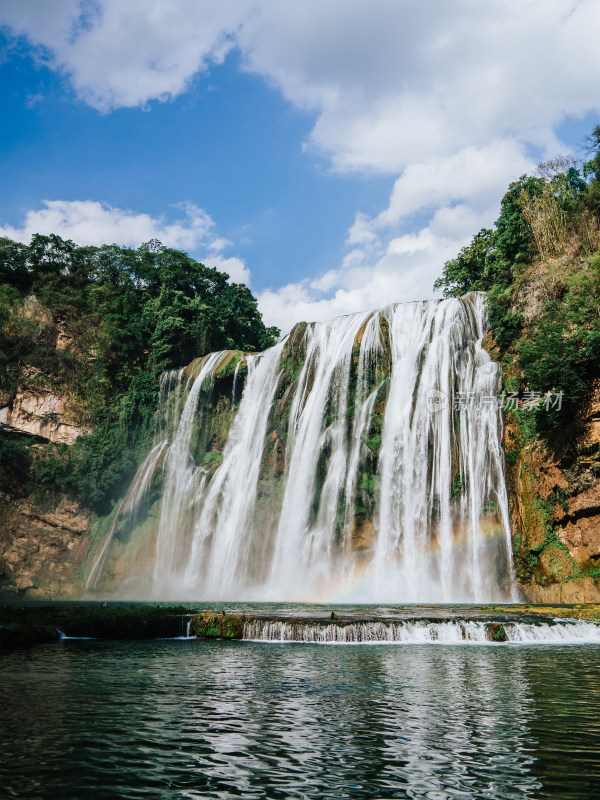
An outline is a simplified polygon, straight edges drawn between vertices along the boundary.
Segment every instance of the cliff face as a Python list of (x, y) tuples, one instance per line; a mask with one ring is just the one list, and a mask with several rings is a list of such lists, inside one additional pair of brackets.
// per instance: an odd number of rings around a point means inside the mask
[(13, 443), (13, 450), (4, 450), (0, 470), (0, 595), (35, 597), (80, 597), (84, 588), (79, 573), (89, 547), (92, 514), (75, 495), (36, 485), (29, 472), (31, 464), (39, 452), (51, 442), (72, 445), (78, 436), (90, 432), (91, 428), (78, 422), (76, 408), (70, 396), (43, 386), (44, 377), (40, 372), (25, 369), (23, 384), (14, 393), (0, 392), (0, 423), (3, 439)]
[(73, 443), (79, 435), (91, 432), (91, 427), (78, 424), (68, 396), (38, 386), (19, 389), (13, 396), (7, 392), (0, 391), (0, 425), (4, 425), (15, 431), (32, 435), (54, 442)]
[[(590, 446), (593, 456), (579, 458), (571, 465), (562, 464), (539, 442), (526, 444), (513, 463), (507, 463), (507, 477), (515, 569), (518, 583), (527, 598), (533, 602), (548, 603), (600, 603), (600, 494), (598, 442)], [(512, 420), (507, 423), (505, 430), (505, 449), (510, 452), (519, 433), (518, 425)]]
[(76, 500), (59, 493), (49, 493), (42, 496), (19, 496), (8, 491), (0, 492), (0, 590), (7, 595), (25, 595), (32, 598), (80, 597), (83, 589), (78, 573), (88, 551), (91, 516)]
[[(523, 407), (505, 414), (504, 444), (515, 570), (518, 583), (526, 598), (539, 603), (569, 603), (600, 602), (600, 383), (596, 382), (587, 399), (574, 407), (572, 419), (565, 420), (564, 428), (544, 437), (536, 433), (533, 407)], [(563, 257), (532, 265), (522, 276), (513, 310), (521, 314), (524, 321), (522, 337), (525, 342), (548, 307), (564, 304), (569, 282), (573, 285), (588, 268), (589, 260), (567, 252)], [(511, 392), (528, 390), (519, 366), (519, 345), (512, 346), (501, 358), (490, 335), (490, 352), (502, 362), (505, 389)], [(567, 399), (572, 387), (561, 386)], [(545, 352), (545, 358), (556, 357)]]

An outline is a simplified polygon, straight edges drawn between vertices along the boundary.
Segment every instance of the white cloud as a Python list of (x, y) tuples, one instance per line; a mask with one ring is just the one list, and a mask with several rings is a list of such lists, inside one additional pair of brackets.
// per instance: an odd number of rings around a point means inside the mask
[(164, 101), (176, 97), (188, 89), (194, 76), (211, 65), (220, 63), (235, 43), (232, 36), (252, 5), (246, 0), (220, 0), (216, 2), (198, 2), (194, 0), (100, 0), (92, 4), (75, 0), (4, 0), (0, 12), (0, 23), (29, 38), (34, 45), (39, 46), (50, 64), (68, 75), (79, 97), (93, 107), (105, 111), (120, 107), (142, 106), (152, 99)]
[(258, 293), (259, 307), (267, 324), (276, 325), (286, 333), (294, 322), (302, 320), (326, 320), (337, 315), (384, 306), (392, 302), (428, 299), (433, 297), (432, 285), (441, 272), (441, 266), (469, 241), (474, 232), (492, 223), (496, 212), (495, 208), (479, 213), (464, 204), (440, 207), (426, 226), (413, 233), (392, 237), (385, 246), (379, 240), (377, 245), (362, 250), (355, 248), (350, 259), (346, 260), (342, 269), (328, 272), (320, 279), (292, 284)]
[[(286, 328), (294, 318), (321, 318), (395, 300), (429, 296), (440, 267), (483, 225), (491, 225), (507, 183), (532, 167), (529, 155), (532, 145), (549, 157), (565, 149), (556, 138), (555, 126), (568, 115), (600, 113), (600, 58), (595, 56), (600, 30), (599, 0), (434, 0), (419, 3), (411, 0), (303, 0), (297, 3), (259, 0), (101, 0), (81, 7), (97, 11), (80, 17), (77, 0), (5, 0), (0, 8), (0, 20), (39, 46), (50, 64), (68, 76), (79, 98), (100, 110), (147, 105), (151, 99), (169, 100), (185, 92), (196, 76), (223, 60), (232, 47), (240, 48), (245, 70), (261, 75), (297, 107), (308, 110), (316, 120), (304, 148), (327, 156), (334, 170), (380, 172), (396, 178), (387, 207), (370, 217), (359, 210), (347, 234), (348, 253), (342, 262), (315, 279), (262, 292), (260, 302), (268, 321)], [(180, 246), (201, 236), (187, 216), (179, 224), (158, 222)], [(107, 242), (117, 220), (97, 212), (98, 237)], [(119, 230), (150, 227), (142, 214), (121, 221)], [(248, 274), (244, 264), (227, 260), (232, 276)], [(50, 207), (35, 214), (60, 215), (60, 207)], [(211, 252), (224, 259), (214, 237)], [(414, 215), (419, 210), (419, 229), (415, 230)]]
[(216, 253), (212, 252), (200, 259), (207, 267), (215, 267), (219, 270), (228, 274), (232, 282), (250, 284), (250, 270), (242, 259), (235, 257), (224, 257)]
[(204, 210), (191, 203), (180, 204), (177, 208), (180, 217), (171, 221), (165, 218), (115, 207), (95, 201), (85, 201), (45, 200), (40, 209), (27, 211), (21, 226), (0, 225), (0, 235), (28, 244), (33, 234), (38, 233), (47, 235), (53, 233), (82, 245), (100, 245), (110, 243), (134, 247), (152, 239), (158, 239), (166, 246), (191, 252), (208, 266), (215, 267), (229, 273), (232, 281), (249, 283), (250, 271), (239, 257), (224, 257), (221, 251), (230, 244), (227, 240), (215, 235), (215, 223)]
[(48, 234), (55, 233), (66, 239), (71, 239), (81, 245), (101, 245), (107, 243), (115, 243), (127, 246), (136, 246), (153, 238), (161, 240), (167, 246), (188, 249), (193, 249), (206, 240), (214, 224), (206, 212), (190, 204), (185, 207), (183, 218), (170, 223), (147, 214), (117, 208), (95, 201), (83, 201), (45, 200), (41, 209), (28, 211), (21, 227), (3, 226), (0, 230), (1, 234), (27, 244), (34, 233)]
[[(416, 162), (408, 165), (401, 176), (395, 181), (388, 208), (379, 214), (374, 221), (375, 227), (385, 227), (396, 224), (406, 217), (424, 208), (433, 208), (445, 203), (466, 199), (477, 207), (487, 207), (491, 204), (495, 204), (498, 198), (506, 189), (508, 181), (532, 170), (534, 163), (523, 153), (523, 145), (511, 139), (493, 141), (482, 147), (468, 146), (444, 158), (435, 157), (423, 162)], [(364, 216), (360, 223), (365, 227)]]
[(34, 44), (43, 44), (49, 48), (55, 48), (59, 46), (80, 16), (81, 12), (79, 0), (53, 0), (52, 4), (44, 0), (29, 0), (25, 3), (20, 0), (4, 0), (0, 13), (0, 23), (10, 27), (18, 34), (27, 35)]
[(453, 153), (462, 148), (512, 136), (550, 145), (552, 127), (565, 113), (580, 114), (599, 107), (600, 59), (594, 57), (600, 28), (600, 7), (597, 0), (445, 0), (416, 3), (410, 0), (305, 0), (301, 3), (282, 3), (278, 0), (167, 0), (98, 0), (94, 4), (65, 0), (3, 0), (0, 21), (44, 49), (52, 65), (68, 74), (81, 99), (102, 110), (173, 98), (185, 91), (197, 74), (222, 61), (233, 46), (242, 49), (247, 69), (262, 75), (296, 105), (318, 114), (309, 144), (330, 155), (338, 169), (372, 169), (398, 173), (412, 162)]
[(309, 144), (330, 156), (337, 169), (369, 169), (397, 173), (414, 161), (450, 155), (458, 149), (516, 135), (543, 144), (552, 143), (550, 128), (564, 113), (579, 114), (591, 109), (600, 110), (600, 100), (596, 88), (600, 80), (600, 59), (593, 57), (600, 28), (600, 7), (597, 0), (501, 0), (491, 3), (480, 0), (436, 0), (422, 4), (406, 0), (336, 0), (290, 4), (267, 0), (237, 34), (247, 56), (248, 66), (273, 81), (294, 104), (316, 110), (318, 117)]

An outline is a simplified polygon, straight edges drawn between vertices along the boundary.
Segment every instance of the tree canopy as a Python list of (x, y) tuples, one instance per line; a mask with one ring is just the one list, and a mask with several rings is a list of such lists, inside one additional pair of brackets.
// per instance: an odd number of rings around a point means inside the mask
[(265, 327), (255, 298), (246, 285), (230, 282), (227, 274), (201, 264), (182, 251), (166, 247), (154, 239), (136, 249), (117, 246), (83, 247), (54, 235), (34, 235), (29, 246), (0, 237), (0, 389), (11, 395), (24, 384), (49, 388), (69, 395), (80, 419), (94, 428), (93, 434), (80, 437), (72, 448), (51, 448), (35, 457), (36, 481), (75, 487), (89, 504), (103, 505), (130, 475), (151, 436), (156, 406), (159, 374), (212, 351), (226, 349), (258, 351), (275, 344), (279, 330)]
[[(501, 202), (500, 214), (492, 229), (482, 229), (456, 257), (445, 263), (442, 275), (433, 285), (447, 297), (458, 296), (472, 290), (487, 290), (489, 317), (495, 339), (502, 353), (508, 353), (509, 360), (514, 357), (523, 377), (522, 385), (535, 392), (564, 391), (565, 395), (561, 409), (537, 415), (538, 431), (553, 435), (560, 429), (566, 435), (577, 417), (577, 410), (590, 394), (600, 374), (600, 126), (596, 126), (588, 140), (590, 159), (579, 170), (571, 157), (560, 157), (540, 165), (536, 176), (524, 176), (510, 185)], [(540, 280), (554, 284), (551, 293), (534, 313), (524, 308), (519, 292), (539, 264)]]

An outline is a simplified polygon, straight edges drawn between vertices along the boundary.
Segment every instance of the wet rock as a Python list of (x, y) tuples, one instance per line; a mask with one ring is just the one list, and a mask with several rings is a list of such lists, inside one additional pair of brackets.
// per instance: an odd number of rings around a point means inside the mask
[(195, 636), (203, 638), (241, 639), (243, 637), (244, 617), (240, 615), (219, 614), (212, 612), (205, 612), (201, 615), (193, 615), (191, 622), (191, 630)]
[(49, 597), (66, 597), (80, 596), (83, 590), (78, 572), (85, 558), (89, 544), (89, 531), (91, 527), (91, 514), (72, 499), (60, 493), (51, 493), (35, 502), (32, 497), (20, 498), (8, 495), (0, 497), (0, 592), (3, 596)]
[(527, 586), (527, 595), (532, 602), (544, 604), (581, 604), (600, 603), (600, 587), (597, 578), (589, 576), (580, 578), (574, 578), (563, 583), (556, 583), (544, 586), (533, 583)]
[(23, 592), (28, 589), (33, 588), (34, 584), (30, 576), (23, 575), (16, 579), (15, 586), (18, 592)]

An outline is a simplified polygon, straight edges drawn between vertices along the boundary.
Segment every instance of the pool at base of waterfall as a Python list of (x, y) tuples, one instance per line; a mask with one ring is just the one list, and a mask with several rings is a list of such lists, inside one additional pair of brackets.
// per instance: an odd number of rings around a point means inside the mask
[(600, 643), (577, 646), (562, 643), (507, 646), (466, 647), (453, 642), (434, 647), (408, 643), (401, 647), (382, 642), (376, 647), (326, 647), (313, 643), (195, 640), (136, 641), (67, 640), (3, 653), (0, 659), (0, 750), (0, 784), (5, 797), (48, 798), (266, 798), (282, 800), (289, 798), (555, 798), (576, 800), (598, 796), (600, 789)]

